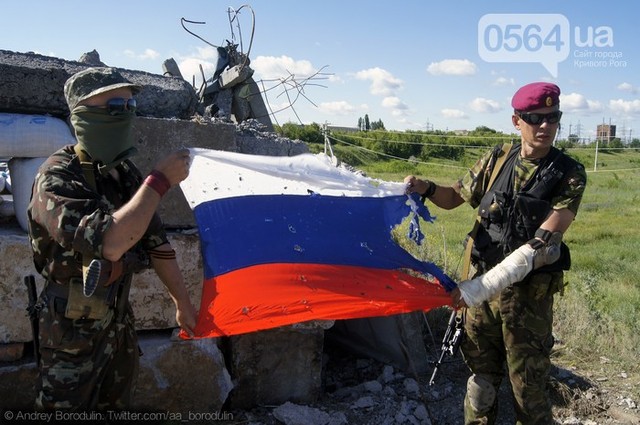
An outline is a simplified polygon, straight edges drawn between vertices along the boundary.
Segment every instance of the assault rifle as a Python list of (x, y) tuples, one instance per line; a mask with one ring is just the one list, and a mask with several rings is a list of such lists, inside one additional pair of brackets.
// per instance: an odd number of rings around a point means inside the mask
[(429, 382), (429, 386), (433, 385), (437, 371), (443, 362), (445, 355), (455, 356), (462, 342), (464, 335), (464, 328), (463, 315), (458, 313), (458, 311), (454, 309), (451, 313), (446, 331), (442, 341), (441, 354), (438, 360), (435, 364), (433, 372)]
[(27, 288), (28, 300), (28, 305), (27, 310), (32, 330), (34, 355), (37, 367), (40, 363), (39, 340), (39, 314), (42, 307), (38, 302), (38, 295), (36, 289), (35, 279), (33, 275), (24, 276), (24, 282)]

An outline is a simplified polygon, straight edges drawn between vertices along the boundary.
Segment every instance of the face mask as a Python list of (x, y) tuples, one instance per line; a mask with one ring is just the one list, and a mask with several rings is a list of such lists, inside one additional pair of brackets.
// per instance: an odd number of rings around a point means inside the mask
[(98, 163), (99, 172), (104, 174), (115, 167), (126, 159), (136, 154), (137, 150), (133, 145), (131, 130), (135, 112), (124, 111), (114, 115), (110, 114), (106, 109), (86, 106), (77, 106), (71, 113), (70, 121), (75, 131), (79, 147), (88, 154), (94, 163)]

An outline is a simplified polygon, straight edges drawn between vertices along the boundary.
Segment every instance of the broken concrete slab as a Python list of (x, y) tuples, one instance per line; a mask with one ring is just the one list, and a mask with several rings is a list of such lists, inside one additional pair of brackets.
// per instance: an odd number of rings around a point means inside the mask
[(227, 338), (222, 349), (230, 363), (229, 369), (235, 386), (229, 397), (229, 406), (236, 408), (246, 408), (258, 405), (268, 405), (279, 404), (289, 401), (297, 403), (310, 403), (316, 400), (322, 391), (321, 378), (324, 331), (321, 327), (313, 329), (295, 329), (288, 326), (254, 333), (232, 336)]
[[(0, 98), (0, 111), (33, 114), (49, 114), (65, 118), (69, 113), (63, 91), (64, 82), (72, 75), (90, 66), (78, 61), (72, 61), (31, 53), (23, 53), (0, 50), (0, 86), (3, 92)], [(137, 84), (143, 86), (143, 90), (136, 96), (139, 114), (145, 116), (188, 119), (195, 113), (198, 101), (195, 90), (188, 82), (178, 77), (168, 77), (141, 71), (135, 71), (118, 68), (124, 77)]]
[(226, 368), (224, 359), (215, 339), (204, 339), (184, 341), (172, 341), (166, 333), (156, 335), (152, 333), (139, 335), (139, 342), (143, 355), (140, 359), (140, 372), (132, 408), (137, 411), (156, 410), (160, 409), (165, 412), (178, 413), (185, 419), (189, 413), (220, 412), (233, 386), (230, 376)]

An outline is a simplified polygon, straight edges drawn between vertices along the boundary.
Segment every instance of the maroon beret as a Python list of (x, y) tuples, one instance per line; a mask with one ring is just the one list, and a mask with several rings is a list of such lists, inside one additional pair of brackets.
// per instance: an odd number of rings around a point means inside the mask
[(554, 84), (543, 82), (535, 82), (521, 87), (514, 95), (511, 103), (514, 110), (525, 112), (551, 106), (559, 105), (560, 88)]

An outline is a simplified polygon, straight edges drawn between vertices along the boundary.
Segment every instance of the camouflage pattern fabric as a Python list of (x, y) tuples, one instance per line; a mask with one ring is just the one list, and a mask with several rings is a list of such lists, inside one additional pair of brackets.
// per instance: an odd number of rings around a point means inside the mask
[[(111, 214), (131, 198), (141, 183), (142, 177), (133, 163), (126, 161), (117, 167), (121, 177), (119, 183), (110, 176), (104, 177), (96, 172), (95, 177), (99, 193), (93, 190), (87, 181), (71, 144), (56, 152), (43, 163), (35, 177), (33, 195), (27, 212), (29, 221), (29, 233), (36, 269), (48, 280), (65, 285), (71, 277), (81, 277), (82, 257), (93, 258), (102, 258), (102, 237), (112, 220)], [(141, 242), (141, 247), (146, 250), (151, 250), (168, 241), (159, 216), (155, 214)]]
[(65, 82), (64, 89), (64, 93), (70, 112), (82, 101), (90, 97), (112, 90), (125, 87), (130, 88), (134, 95), (141, 90), (141, 86), (132, 83), (123, 76), (116, 68), (104, 67), (96, 67), (94, 68), (88, 68), (73, 75)]
[[(492, 158), (492, 151), (489, 151), (480, 158), (463, 178), (458, 181), (460, 189), (460, 194), (465, 201), (475, 208), (479, 205), (484, 194), (493, 170), (493, 166), (495, 162)], [(587, 178), (585, 168), (581, 166), (564, 176), (563, 180), (556, 196), (550, 200), (551, 204), (554, 209), (558, 209), (567, 208), (577, 215), (578, 210), (586, 185)], [(519, 188), (529, 179), (535, 174), (539, 161), (535, 161), (519, 159), (517, 162), (515, 176), (514, 187)]]
[(553, 314), (553, 295), (563, 288), (563, 272), (530, 274), (525, 280), (505, 289), (497, 298), (480, 306), (466, 309), (465, 325), (466, 337), (462, 344), (461, 349), (466, 363), (472, 372), (468, 382), (464, 406), (465, 414), (465, 424), (494, 424), (497, 414), (498, 400), (497, 393), (504, 375), (505, 363), (514, 396), (514, 407), (518, 424), (553, 424), (546, 388), (551, 363), (549, 356), (554, 343), (552, 332)]
[[(514, 397), (514, 407), (518, 424), (553, 424), (546, 388), (551, 363), (549, 356), (554, 343), (552, 334), (553, 312), (553, 295), (563, 289), (563, 272), (537, 273), (533, 272), (523, 281), (506, 288), (497, 298), (480, 306), (466, 309), (465, 329), (467, 336), (461, 347), (465, 361), (473, 374), (468, 380), (464, 406), (466, 424), (494, 424), (496, 419), (498, 400), (497, 392), (506, 369)], [(458, 181), (461, 197), (473, 207), (478, 207), (485, 193), (495, 163), (493, 155), (494, 150), (483, 155), (462, 179)], [(550, 201), (553, 209), (569, 208), (576, 215), (586, 186), (586, 173), (581, 165), (564, 176)], [(535, 173), (540, 161), (519, 160), (515, 164), (514, 187), (522, 187)]]
[[(37, 407), (44, 409), (92, 409), (104, 406), (118, 408), (128, 403), (134, 386), (138, 359), (138, 351), (133, 324), (133, 314), (127, 304), (127, 312), (119, 322), (114, 319), (119, 313), (112, 309), (100, 320), (79, 319), (71, 320), (64, 317), (65, 297), (51, 295), (48, 288), (53, 286), (68, 287), (70, 279), (81, 279), (83, 258), (102, 258), (102, 243), (104, 233), (112, 221), (112, 213), (131, 198), (141, 183), (141, 175), (132, 162), (126, 161), (117, 167), (120, 177), (119, 183), (109, 175), (105, 176), (95, 173), (97, 192), (86, 179), (72, 145), (66, 146), (49, 157), (40, 168), (35, 179), (32, 198), (28, 209), (29, 233), (36, 268), (48, 282), (41, 298), (45, 306), (40, 316), (41, 370)], [(160, 218), (155, 214), (140, 244), (147, 251), (167, 242)]]
[(45, 302), (40, 319), (40, 338), (41, 368), (35, 409), (43, 411), (63, 410), (76, 411), (93, 411), (122, 410), (130, 406), (139, 368), (139, 358), (137, 336), (135, 331), (133, 315), (129, 307), (124, 319), (118, 323), (115, 319), (115, 310), (111, 310), (102, 320), (71, 320), (64, 316), (64, 300), (57, 297), (44, 295)]

